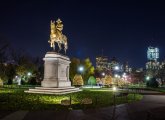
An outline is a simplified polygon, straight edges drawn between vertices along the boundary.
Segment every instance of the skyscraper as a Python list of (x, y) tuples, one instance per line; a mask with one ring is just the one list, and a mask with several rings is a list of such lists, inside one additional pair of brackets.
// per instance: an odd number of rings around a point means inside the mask
[(147, 54), (147, 59), (151, 61), (151, 60), (154, 61), (152, 60), (157, 61), (158, 58), (159, 60), (159, 49), (155, 47), (150, 47), (152, 46), (148, 47)]
[(146, 64), (146, 69), (159, 69), (159, 61), (158, 63), (159, 55), (159, 49), (155, 47), (150, 47), (152, 46), (148, 47), (147, 53), (147, 57), (148, 61)]

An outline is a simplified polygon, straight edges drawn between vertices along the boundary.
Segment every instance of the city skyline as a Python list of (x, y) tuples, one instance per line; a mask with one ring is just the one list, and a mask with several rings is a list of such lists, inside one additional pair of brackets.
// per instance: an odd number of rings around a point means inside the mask
[(50, 20), (55, 20), (60, 17), (63, 22), (64, 26), (63, 32), (68, 38), (69, 50), (68, 48), (67, 55), (71, 57), (85, 58), (87, 57), (91, 58), (93, 63), (95, 63), (95, 57), (102, 54), (102, 48), (104, 50), (103, 54), (111, 58), (115, 57), (121, 62), (128, 61), (131, 66), (136, 67), (144, 67), (147, 60), (147, 49), (149, 46), (158, 47), (160, 50), (160, 60), (164, 59), (165, 48), (162, 46), (165, 46), (165, 34), (164, 36), (165, 28), (165, 23), (164, 25), (165, 17), (163, 14), (165, 12), (165, 8), (163, 6), (164, 2), (140, 2), (136, 1), (132, 2), (119, 2), (119, 3), (103, 1), (92, 2), (82, 1), (77, 2), (75, 1), (65, 2), (67, 1), (41, 1), (43, 2), (33, 1), (24, 2), (18, 1), (12, 2), (3, 2), (0, 6), (0, 12), (3, 17), (0, 20), (0, 36), (4, 37), (10, 42), (17, 48), (22, 48), (24, 49), (33, 56), (44, 57), (45, 52), (51, 49), (48, 42), (50, 33)]

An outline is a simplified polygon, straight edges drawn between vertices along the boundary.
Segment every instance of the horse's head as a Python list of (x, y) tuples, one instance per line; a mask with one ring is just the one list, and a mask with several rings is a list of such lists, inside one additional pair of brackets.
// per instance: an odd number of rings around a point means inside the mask
[(51, 29), (51, 33), (55, 33), (55, 29), (56, 29), (55, 25), (55, 21), (52, 21), (51, 19), (51, 26), (50, 24)]

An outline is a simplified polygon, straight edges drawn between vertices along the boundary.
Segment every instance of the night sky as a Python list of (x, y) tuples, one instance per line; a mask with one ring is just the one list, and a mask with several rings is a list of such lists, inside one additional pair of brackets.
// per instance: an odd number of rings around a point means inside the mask
[(147, 47), (151, 45), (151, 46), (155, 46), (160, 48), (160, 56), (162, 60), (165, 56), (165, 3), (157, 0), (154, 2), (149, 1), (141, 2), (134, 0), (127, 2), (124, 0), (121, 2), (113, 0), (113, 2), (101, 0), (91, 0), (92, 2), (88, 0), (84, 0), (80, 1), (76, 0), (75, 1), (71, 0), (55, 0), (51, 1), (47, 0), (32, 0), (34, 1), (29, 0), (26, 2), (22, 0), (10, 2), (6, 0), (1, 0), (0, 5), (0, 35), (5, 37), (15, 47), (24, 49), (33, 56), (37, 56), (44, 57), (45, 53), (51, 50), (48, 43), (50, 32), (50, 20), (55, 20), (60, 17), (63, 22), (64, 26), (63, 34), (67, 36), (69, 44), (69, 48), (67, 54), (70, 57), (86, 58), (87, 57), (91, 58), (92, 61), (95, 65), (95, 57), (102, 54), (102, 48), (104, 55), (110, 58), (115, 57), (121, 62), (128, 61), (131, 66), (138, 67), (145, 67), (145, 63), (147, 60), (146, 55)]

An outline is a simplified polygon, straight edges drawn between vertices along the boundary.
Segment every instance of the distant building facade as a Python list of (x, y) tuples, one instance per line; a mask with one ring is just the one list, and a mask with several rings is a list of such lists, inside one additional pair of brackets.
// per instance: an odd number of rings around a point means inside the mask
[(151, 69), (156, 70), (160, 68), (160, 63), (158, 62), (159, 56), (159, 49), (156, 47), (150, 47), (152, 46), (148, 47), (147, 54), (147, 58), (148, 60), (146, 64), (146, 69)]
[(96, 69), (101, 70), (108, 69), (108, 57), (106, 56), (99, 56), (97, 57), (96, 58)]
[(157, 61), (158, 58), (159, 60), (159, 49), (156, 47), (150, 47), (152, 46), (148, 47), (147, 54), (147, 59), (150, 61)]
[(106, 56), (99, 56), (97, 57), (96, 58), (96, 70), (100, 71), (100, 72), (105, 74), (106, 76), (106, 74), (113, 75), (117, 74), (119, 75), (123, 73), (129, 73), (133, 70), (128, 66), (128, 62), (123, 63), (125, 64), (120, 64), (116, 58), (114, 56), (112, 59), (108, 59), (108, 57)]

